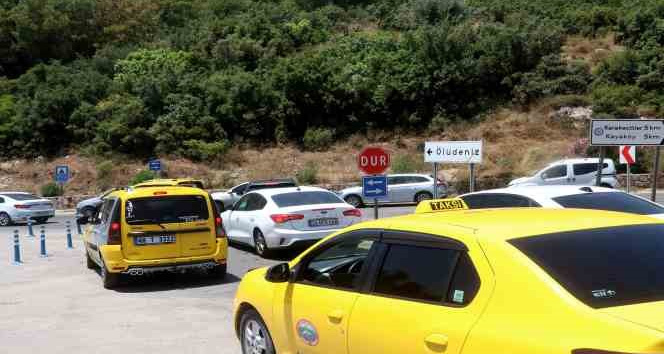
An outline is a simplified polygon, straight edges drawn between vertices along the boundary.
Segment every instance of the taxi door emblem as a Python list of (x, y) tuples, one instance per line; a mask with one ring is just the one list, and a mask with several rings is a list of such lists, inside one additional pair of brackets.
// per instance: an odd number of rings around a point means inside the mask
[(312, 323), (303, 319), (298, 321), (296, 327), (298, 335), (306, 344), (312, 346), (316, 346), (319, 340), (318, 335), (316, 329)]

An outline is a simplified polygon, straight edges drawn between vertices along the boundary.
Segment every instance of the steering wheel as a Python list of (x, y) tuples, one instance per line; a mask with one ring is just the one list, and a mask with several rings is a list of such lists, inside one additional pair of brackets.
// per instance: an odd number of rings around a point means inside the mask
[(358, 259), (349, 266), (347, 273), (350, 274), (358, 273), (361, 271), (364, 261), (364, 259)]
[(320, 272), (316, 270), (310, 269), (309, 272), (311, 273), (310, 275), (314, 282), (317, 283), (321, 284), (334, 285), (332, 279), (328, 273), (326, 273)]

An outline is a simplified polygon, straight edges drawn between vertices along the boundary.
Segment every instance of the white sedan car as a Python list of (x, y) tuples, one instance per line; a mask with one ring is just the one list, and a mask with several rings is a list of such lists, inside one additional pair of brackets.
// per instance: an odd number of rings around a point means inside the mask
[(332, 233), (361, 220), (361, 211), (346, 203), (333, 193), (324, 189), (313, 187), (292, 187), (288, 188), (267, 189), (254, 191), (246, 194), (234, 205), (233, 209), (221, 213), (223, 225), (230, 240), (252, 245), (260, 256), (266, 256), (273, 250), (291, 247), (301, 243), (312, 243)]
[(524, 187), (511, 187), (471, 193), (460, 196), (466, 203), (470, 209), (521, 207), (571, 208), (604, 210), (622, 212), (644, 215), (649, 215), (664, 220), (664, 207), (641, 197), (609, 188), (584, 186), (526, 186)]
[(53, 203), (46, 199), (24, 192), (0, 192), (0, 226), (7, 226), (16, 223), (23, 223), (28, 222), (29, 218), (37, 223), (44, 223), (50, 218), (54, 217), (55, 213), (55, 209)]

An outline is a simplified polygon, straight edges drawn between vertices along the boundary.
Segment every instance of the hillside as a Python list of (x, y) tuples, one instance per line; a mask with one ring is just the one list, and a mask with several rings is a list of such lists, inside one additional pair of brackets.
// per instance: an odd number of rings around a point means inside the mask
[[(566, 154), (583, 131), (578, 125), (573, 133), (549, 121), (550, 112), (562, 106), (591, 108), (596, 117), (659, 117), (664, 109), (664, 38), (658, 29), (664, 18), (664, 0), (514, 0), (361, 0), (357, 1), (247, 0), (0, 0), (0, 137), (3, 180), (35, 189), (45, 180), (38, 177), (46, 165), (71, 157), (89, 179), (72, 190), (83, 191), (126, 182), (152, 156), (170, 162), (173, 176), (185, 172), (206, 175), (213, 186), (227, 185), (246, 178), (263, 177), (270, 173), (294, 174), (310, 159), (318, 164), (320, 181), (334, 183), (355, 179), (349, 158), (362, 142), (385, 143), (412, 168), (420, 169), (417, 144), (427, 138), (449, 138), (476, 135), (498, 147), (483, 172), (502, 178), (534, 168), (530, 161)], [(518, 149), (521, 160), (504, 154), (505, 149)]]

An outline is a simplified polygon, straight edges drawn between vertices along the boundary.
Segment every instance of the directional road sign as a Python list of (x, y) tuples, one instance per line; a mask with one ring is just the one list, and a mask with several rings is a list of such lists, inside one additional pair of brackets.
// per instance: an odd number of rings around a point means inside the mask
[(69, 177), (69, 167), (66, 165), (57, 165), (55, 171), (55, 181), (59, 183), (65, 183), (68, 181)]
[(384, 175), (380, 175), (376, 176), (363, 176), (363, 188), (362, 192), (364, 198), (377, 198), (386, 197), (388, 193), (387, 177)]
[(384, 172), (390, 165), (390, 156), (388, 152), (382, 148), (378, 147), (365, 147), (362, 151), (358, 156), (358, 166), (360, 170), (367, 174), (379, 174)]
[(161, 169), (161, 161), (157, 159), (153, 160), (150, 160), (148, 166), (149, 164), (149, 170), (154, 171), (160, 171)]
[(602, 146), (609, 146), (632, 145), (642, 146), (646, 145), (655, 146), (660, 146), (664, 145), (664, 120), (617, 119), (611, 120), (592, 120), (590, 132), (590, 139), (591, 145)]
[(620, 146), (619, 150), (620, 160), (620, 164), (634, 164), (636, 161), (636, 147), (634, 146)]
[(454, 163), (477, 164), (481, 164), (482, 160), (482, 141), (449, 141), (445, 142), (425, 142), (424, 157), (425, 162), (436, 163)]

